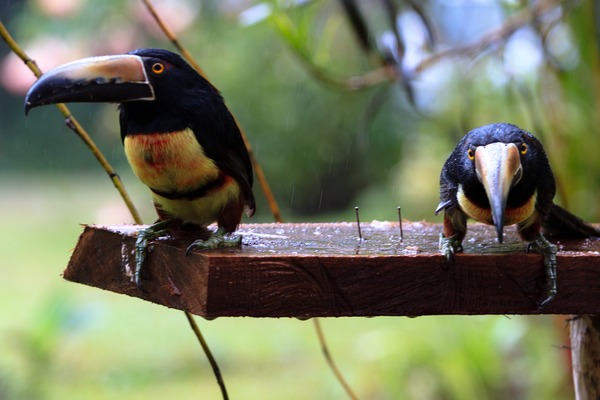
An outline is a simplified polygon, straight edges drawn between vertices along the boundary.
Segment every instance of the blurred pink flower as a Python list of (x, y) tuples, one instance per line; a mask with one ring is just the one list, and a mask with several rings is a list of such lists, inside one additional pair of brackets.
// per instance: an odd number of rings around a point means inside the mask
[[(44, 38), (24, 47), (27, 54), (35, 61), (42, 71), (46, 71), (66, 62), (71, 61), (79, 57), (75, 46), (57, 38)], [(14, 54), (10, 53), (4, 58), (0, 64), (0, 84), (8, 91), (16, 95), (24, 95), (36, 78), (26, 65)]]
[(48, 16), (56, 18), (64, 18), (71, 17), (77, 13), (81, 8), (83, 4), (82, 0), (36, 0), (35, 5), (40, 11), (42, 13)]

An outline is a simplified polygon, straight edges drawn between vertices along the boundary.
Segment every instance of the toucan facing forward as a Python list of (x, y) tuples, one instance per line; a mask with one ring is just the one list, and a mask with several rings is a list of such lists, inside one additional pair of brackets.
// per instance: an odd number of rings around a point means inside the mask
[(233, 245), (240, 245), (240, 238), (228, 238), (224, 235), (234, 232), (240, 222), (244, 210), (251, 217), (255, 210), (255, 202), (251, 187), (253, 182), (252, 166), (238, 127), (217, 89), (193, 69), (178, 55), (162, 49), (139, 49), (123, 55), (87, 58), (60, 66), (43, 75), (29, 90), (25, 103), (26, 112), (37, 106), (65, 102), (119, 102), (121, 135), (127, 159), (138, 178), (150, 188), (159, 219), (157, 223), (139, 233), (136, 248), (136, 282), (140, 287), (140, 271), (145, 259), (147, 241), (161, 235), (166, 227), (176, 224), (193, 224), (202, 228), (217, 221), (218, 229), (208, 240), (197, 240), (188, 249)]
[(439, 247), (447, 259), (452, 262), (455, 252), (462, 250), (462, 242), (466, 234), (468, 217), (496, 227), (498, 242), (503, 243), (503, 226), (516, 224), (519, 236), (530, 243), (530, 247), (543, 255), (547, 274), (546, 296), (540, 305), (544, 305), (551, 301), (557, 293), (556, 272), (556, 257), (557, 247), (544, 238), (542, 231), (557, 237), (570, 238), (600, 237), (600, 231), (585, 223), (579, 218), (552, 202), (556, 191), (554, 177), (542, 145), (532, 134), (514, 125), (506, 123), (498, 123), (475, 128), (462, 138), (444, 165), (440, 177), (440, 201), (435, 214), (444, 211), (444, 228)]

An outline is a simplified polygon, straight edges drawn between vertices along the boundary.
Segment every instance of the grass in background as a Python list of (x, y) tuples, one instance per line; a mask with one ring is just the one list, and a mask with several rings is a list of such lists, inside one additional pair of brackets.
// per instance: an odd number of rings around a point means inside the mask
[[(60, 276), (81, 231), (80, 223), (116, 223), (130, 222), (109, 180), (100, 174), (66, 176), (0, 176), (1, 194), (0, 273), (0, 399), (112, 399), (118, 396), (129, 399), (167, 398), (190, 399), (217, 399), (220, 395), (211, 371), (182, 313), (139, 300), (64, 281)], [(563, 399), (571, 397), (567, 352), (557, 346), (565, 344), (567, 330), (555, 325), (552, 317), (489, 317), (357, 318), (323, 319), (323, 325), (334, 356), (361, 399)], [(292, 319), (221, 318), (213, 321), (198, 320), (219, 362), (232, 399), (344, 399), (345, 395), (325, 365), (311, 323)], [(148, 222), (154, 218), (146, 190), (131, 177), (124, 180)]]

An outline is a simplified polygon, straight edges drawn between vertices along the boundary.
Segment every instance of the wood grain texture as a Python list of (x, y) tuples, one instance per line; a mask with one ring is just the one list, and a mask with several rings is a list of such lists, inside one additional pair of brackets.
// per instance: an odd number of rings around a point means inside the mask
[(227, 316), (274, 317), (405, 316), (461, 314), (600, 314), (600, 240), (558, 241), (558, 294), (553, 302), (540, 310), (536, 304), (543, 296), (545, 274), (541, 255), (527, 253), (525, 244), (507, 229), (504, 245), (497, 245), (493, 228), (477, 224), (471, 224), (464, 244), (465, 252), (457, 255), (455, 265), (448, 265), (438, 251), (440, 225), (425, 223), (404, 223), (404, 240), (400, 241), (397, 223), (374, 222), (361, 224), (364, 241), (357, 238), (356, 223), (317, 224), (243, 224), (238, 232), (244, 237), (241, 249), (213, 250), (184, 255), (186, 247), (195, 237), (189, 233), (173, 232), (174, 238), (155, 240), (144, 273), (144, 293), (132, 283), (133, 253), (137, 226), (86, 226), (64, 274), (64, 279), (136, 297), (169, 307), (180, 309), (208, 318)]

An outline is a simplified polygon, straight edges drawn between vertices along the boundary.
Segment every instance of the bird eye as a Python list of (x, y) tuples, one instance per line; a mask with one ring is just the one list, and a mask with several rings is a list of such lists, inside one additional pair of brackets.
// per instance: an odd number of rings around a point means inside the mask
[(520, 152), (523, 156), (524, 155), (528, 152), (528, 145), (526, 143), (522, 143), (520, 147)]
[(156, 74), (161, 74), (164, 72), (165, 68), (165, 66), (161, 63), (157, 62), (153, 64), (151, 68), (153, 73)]
[(471, 148), (469, 148), (467, 152), (467, 155), (470, 160), (474, 160), (474, 150)]

